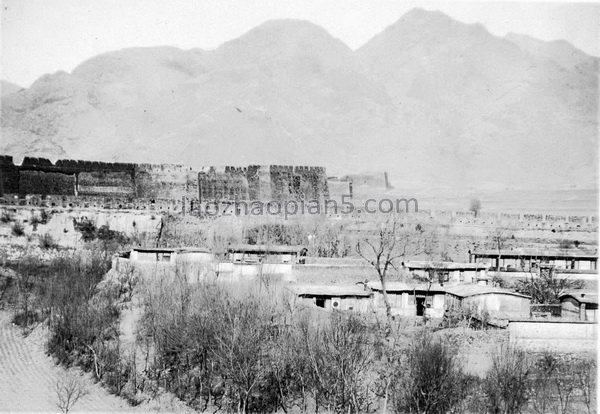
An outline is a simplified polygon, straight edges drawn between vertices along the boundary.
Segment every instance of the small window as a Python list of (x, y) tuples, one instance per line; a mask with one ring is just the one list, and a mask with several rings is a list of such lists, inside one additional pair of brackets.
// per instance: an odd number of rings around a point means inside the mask
[(317, 307), (324, 308), (325, 306), (325, 299), (323, 298), (316, 298), (315, 303)]
[(464, 282), (465, 278), (464, 271), (460, 271), (459, 274), (459, 280), (460, 282)]

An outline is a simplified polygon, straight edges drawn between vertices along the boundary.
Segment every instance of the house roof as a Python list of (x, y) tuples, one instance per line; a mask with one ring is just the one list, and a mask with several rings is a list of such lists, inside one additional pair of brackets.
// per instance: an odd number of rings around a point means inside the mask
[(561, 301), (566, 298), (570, 297), (580, 303), (591, 304), (598, 305), (598, 293), (594, 291), (586, 291), (581, 290), (575, 291), (568, 292), (560, 296), (559, 298)]
[(175, 252), (176, 249), (172, 248), (151, 248), (135, 247), (131, 250), (134, 251), (145, 253), (171, 253)]
[(181, 248), (177, 249), (177, 252), (182, 253), (212, 253), (209, 249), (205, 248), (195, 248), (183, 247), (185, 248)]
[(188, 247), (168, 248), (164, 247), (155, 248), (135, 247), (131, 250), (143, 253), (175, 253), (173, 252), (182, 253), (211, 253), (209, 249), (197, 247)]
[[(386, 292), (411, 292), (416, 290), (421, 291), (440, 292), (445, 292), (444, 287), (434, 284), (431, 285), (422, 283), (420, 284), (409, 284), (404, 282), (394, 281), (388, 281), (386, 284)], [(371, 281), (366, 284), (369, 288), (375, 291), (382, 291), (381, 283), (378, 281)]]
[(227, 247), (228, 252), (237, 252), (260, 253), (297, 253), (305, 247), (298, 245), (293, 246), (285, 245), (260, 245), (240, 244), (235, 245), (231, 245)]
[(404, 266), (409, 269), (431, 269), (454, 270), (483, 270), (487, 269), (491, 266), (486, 263), (470, 263), (448, 262), (422, 261), (409, 261), (404, 263)]
[(373, 294), (371, 291), (359, 285), (309, 285), (293, 284), (288, 286), (288, 289), (299, 296), (320, 296), (341, 297), (348, 296), (369, 297)]
[[(546, 249), (524, 248), (515, 248), (513, 249), (501, 249), (500, 256), (505, 257), (519, 257), (546, 258), (550, 257), (563, 258), (597, 259), (598, 255), (597, 251), (593, 251), (577, 249), (562, 249), (550, 248)], [(476, 256), (489, 257), (498, 257), (499, 253), (497, 249), (483, 249), (473, 251), (472, 254)]]
[(488, 294), (505, 294), (524, 298), (528, 298), (530, 297), (507, 289), (485, 285), (466, 284), (464, 285), (450, 285), (445, 287), (446, 293), (462, 298)]

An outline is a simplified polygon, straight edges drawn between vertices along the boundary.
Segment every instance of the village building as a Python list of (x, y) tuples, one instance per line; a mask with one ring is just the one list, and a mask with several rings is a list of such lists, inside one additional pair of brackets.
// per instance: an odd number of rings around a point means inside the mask
[(412, 278), (425, 279), (438, 283), (472, 283), (487, 284), (488, 280), (488, 270), (490, 266), (488, 263), (465, 263), (445, 262), (423, 261), (411, 261), (402, 263), (403, 268)]
[(303, 246), (297, 246), (277, 245), (273, 246), (267, 245), (259, 245), (242, 244), (228, 246), (226, 260), (219, 264), (219, 272), (230, 272), (238, 276), (254, 276), (266, 274), (292, 275), (294, 265), (303, 263), (306, 251)]
[(488, 313), (490, 317), (498, 319), (506, 319), (518, 317), (528, 317), (530, 313), (531, 298), (525, 295), (501, 288), (497, 287), (476, 285), (458, 285), (445, 287), (445, 309), (449, 310), (460, 309), (469, 309), (474, 311), (479, 314)]
[(536, 271), (540, 265), (554, 265), (557, 271), (565, 270), (569, 271), (597, 273), (597, 267), (598, 255), (597, 251), (587, 251), (580, 249), (547, 249), (516, 248), (512, 249), (493, 249), (470, 251), (470, 262), (475, 263), (488, 263), (493, 269), (503, 271), (520, 271), (527, 272)]
[[(386, 291), (393, 315), (406, 316), (424, 316), (426, 312), (431, 318), (442, 318), (444, 314), (444, 302), (445, 292), (443, 287), (438, 284), (420, 284), (410, 285), (406, 283), (393, 281), (386, 282)], [(376, 308), (381, 309), (385, 309), (385, 305), (381, 283), (372, 281), (365, 285), (375, 292), (373, 300)]]
[(129, 255), (129, 261), (157, 262), (174, 263), (179, 262), (209, 262), (213, 260), (214, 256), (208, 249), (198, 248), (149, 248), (137, 247), (132, 249)]
[(142, 278), (150, 279), (163, 278), (170, 278), (184, 276), (191, 283), (196, 283), (206, 279), (210, 275), (214, 272), (216, 265), (215, 257), (210, 250), (203, 248), (184, 247), (178, 248), (169, 248), (161, 247), (157, 248), (135, 247), (130, 251), (122, 253), (114, 257), (112, 265), (115, 270), (126, 273), (134, 269)]
[(573, 291), (560, 296), (561, 308), (561, 317), (568, 319), (574, 319), (584, 321), (598, 322), (598, 296), (597, 292), (581, 291)]
[(303, 246), (297, 246), (277, 245), (273, 246), (267, 245), (259, 245), (241, 244), (228, 246), (227, 250), (230, 260), (234, 263), (243, 263), (247, 264), (264, 263), (289, 263), (293, 264), (299, 262)]
[(361, 312), (367, 312), (371, 310), (373, 305), (372, 300), (373, 294), (371, 290), (359, 285), (305, 285), (289, 284), (288, 289), (296, 295), (300, 299), (303, 304), (320, 308), (327, 310), (339, 310)]

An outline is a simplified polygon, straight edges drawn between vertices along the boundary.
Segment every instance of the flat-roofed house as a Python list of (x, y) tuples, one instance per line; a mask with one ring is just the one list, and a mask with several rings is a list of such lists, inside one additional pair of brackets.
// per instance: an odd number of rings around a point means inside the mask
[(287, 288), (301, 299), (304, 304), (328, 310), (341, 310), (361, 312), (367, 312), (372, 310), (372, 299), (373, 293), (368, 289), (361, 285), (312, 285), (290, 284)]
[(127, 271), (127, 269), (136, 269), (142, 277), (149, 278), (175, 277), (177, 275), (185, 275), (189, 282), (193, 283), (204, 279), (213, 272), (215, 265), (215, 257), (210, 250), (203, 248), (186, 247), (178, 248), (153, 248), (135, 247), (129, 252), (124, 253), (114, 259), (114, 267), (118, 270)]
[(487, 312), (491, 316), (495, 318), (506, 319), (514, 317), (528, 317), (530, 314), (530, 308), (531, 298), (525, 295), (502, 288), (473, 284), (471, 285), (457, 285), (445, 287), (445, 308), (449, 310), (456, 309), (471, 309), (479, 313)]
[(493, 269), (521, 271), (528, 272), (538, 268), (541, 264), (554, 265), (557, 270), (586, 271), (593, 273), (597, 272), (597, 267), (598, 255), (597, 250), (593, 251), (580, 249), (544, 249), (522, 248), (515, 248), (511, 249), (501, 249), (499, 252), (497, 249), (477, 250), (470, 252), (470, 262), (477, 263), (488, 263)]
[(130, 261), (159, 262), (175, 263), (176, 261), (207, 262), (213, 260), (213, 254), (208, 249), (187, 247), (181, 248), (152, 248), (134, 247), (129, 254)]
[(227, 260), (220, 264), (220, 272), (230, 272), (240, 276), (253, 276), (263, 274), (268, 274), (291, 275), (292, 271), (294, 265), (302, 262), (303, 255), (306, 249), (302, 246), (270, 245), (258, 245), (241, 244), (237, 245), (230, 245), (227, 249)]
[(584, 321), (598, 321), (598, 296), (597, 292), (581, 291), (571, 291), (560, 296), (561, 308), (561, 317), (569, 319), (576, 319)]
[(273, 246), (267, 245), (260, 245), (240, 244), (238, 245), (232, 245), (228, 246), (227, 250), (230, 260), (234, 263), (246, 263), (253, 264), (261, 262), (266, 263), (289, 263), (291, 264), (298, 263), (303, 246), (297, 246), (277, 245)]
[[(429, 316), (433, 318), (439, 318), (443, 317), (445, 292), (443, 287), (438, 284), (408, 284), (403, 282), (391, 281), (386, 282), (386, 291), (393, 315), (408, 316), (423, 316), (426, 309)], [(381, 309), (385, 309), (385, 305), (381, 283), (377, 281), (373, 281), (366, 284), (374, 293), (374, 303), (376, 308)]]
[(403, 268), (412, 276), (423, 279), (426, 278), (432, 281), (440, 283), (476, 283), (487, 284), (488, 276), (488, 270), (490, 266), (488, 263), (470, 263), (448, 262), (422, 261), (409, 261), (402, 263)]

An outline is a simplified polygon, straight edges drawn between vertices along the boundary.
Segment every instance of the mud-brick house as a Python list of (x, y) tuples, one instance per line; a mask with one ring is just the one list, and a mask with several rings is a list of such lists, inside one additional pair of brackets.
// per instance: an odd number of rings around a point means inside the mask
[(305, 250), (302, 246), (290, 246), (278, 245), (274, 246), (266, 245), (257, 245), (241, 244), (228, 246), (227, 251), (227, 259), (220, 264), (220, 271), (225, 272), (230, 272), (242, 276), (246, 275), (251, 276), (262, 274), (273, 274), (290, 275), (294, 265), (302, 262), (302, 255)]
[(492, 318), (503, 319), (525, 317), (529, 317), (531, 298), (525, 295), (497, 287), (479, 285), (475, 284), (469, 285), (457, 285), (445, 287), (445, 307), (447, 310), (458, 309), (471, 309), (478, 313), (482, 313), (487, 312)]
[(409, 261), (402, 263), (403, 268), (408, 274), (414, 278), (427, 279), (439, 283), (472, 283), (487, 284), (488, 278), (488, 270), (490, 266), (488, 263), (469, 263), (447, 262), (423, 261)]
[(587, 321), (598, 322), (598, 296), (597, 292), (581, 291), (573, 291), (560, 296), (561, 308), (561, 317), (569, 319), (575, 319), (583, 321)]
[(289, 284), (288, 289), (299, 298), (302, 304), (309, 306), (315, 306), (327, 310), (340, 310), (360, 312), (365, 312), (372, 311), (373, 307), (372, 298), (373, 294), (371, 290), (362, 285), (311, 285)]
[(499, 250), (495, 249), (470, 251), (470, 261), (474, 263), (489, 263), (493, 269), (497, 269), (501, 271), (521, 271), (528, 272), (538, 268), (541, 265), (554, 265), (557, 271), (566, 270), (577, 272), (584, 272), (597, 273), (597, 268), (598, 254), (597, 250), (571, 249), (555, 249), (513, 248)]
[(168, 263), (183, 262), (210, 262), (213, 258), (213, 254), (208, 249), (198, 248), (147, 248), (137, 247), (132, 249), (129, 255), (129, 261), (156, 262), (164, 262)]
[[(412, 285), (402, 282), (391, 281), (386, 283), (386, 291), (389, 302), (391, 306), (393, 315), (406, 316), (423, 316), (426, 308), (428, 314), (433, 318), (443, 318), (445, 293), (444, 287), (438, 284), (418, 284)], [(374, 293), (373, 301), (375, 308), (381, 310), (385, 309), (385, 303), (381, 283), (373, 281), (366, 284)]]

